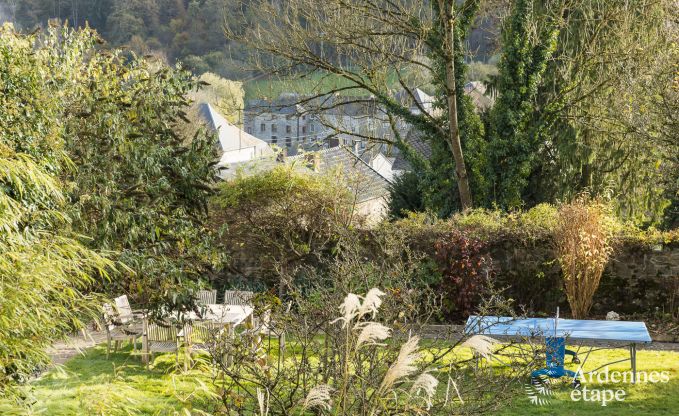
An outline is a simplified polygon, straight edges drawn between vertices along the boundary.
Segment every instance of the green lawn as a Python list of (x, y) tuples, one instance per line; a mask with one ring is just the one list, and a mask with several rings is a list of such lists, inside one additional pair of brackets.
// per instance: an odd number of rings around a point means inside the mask
[[(549, 388), (552, 395), (548, 397), (548, 403), (541, 405), (531, 403), (523, 385), (517, 389), (515, 400), (495, 414), (499, 416), (540, 415), (613, 415), (617, 416), (632, 415), (636, 416), (651, 415), (679, 415), (679, 353), (662, 351), (637, 351), (637, 371), (646, 373), (666, 371), (669, 378), (668, 382), (640, 382), (635, 385), (628, 382), (607, 382), (599, 383), (596, 379), (582, 383), (581, 393), (586, 387), (590, 401), (574, 401), (570, 394), (574, 391), (569, 384), (565, 382), (555, 384)], [(588, 371), (606, 363), (629, 357), (628, 350), (617, 349), (593, 352), (583, 370)], [(624, 391), (624, 401), (613, 401), (602, 407), (602, 401), (591, 401), (592, 395), (597, 394), (601, 397), (607, 389), (613, 393), (619, 390)], [(622, 372), (630, 371), (629, 361), (609, 366), (609, 375), (614, 371)], [(577, 365), (571, 364), (566, 367), (577, 371)], [(598, 393), (593, 393), (593, 388)]]
[(190, 409), (211, 410), (206, 404), (206, 396), (202, 382), (209, 384), (206, 374), (198, 371), (191, 371), (185, 374), (176, 371), (174, 354), (159, 355), (149, 371), (141, 364), (139, 356), (131, 355), (129, 346), (121, 352), (112, 354), (108, 361), (105, 355), (105, 347), (100, 346), (86, 352), (86, 356), (79, 356), (70, 360), (63, 366), (48, 373), (33, 383), (34, 389), (33, 393), (37, 401), (34, 411), (44, 410), (45, 414), (57, 416), (66, 415), (171, 415), (186, 408)]
[[(310, 95), (338, 88), (347, 87), (353, 85), (347, 80), (335, 75), (324, 75), (319, 73), (315, 73), (305, 77), (288, 78), (268, 77), (248, 81), (244, 83), (245, 100), (264, 98), (275, 99), (282, 93), (287, 93), (292, 92), (304, 95)], [(356, 91), (348, 90), (343, 93), (346, 95), (355, 95), (366, 94)]]
[[(111, 360), (106, 360), (105, 351), (101, 346), (88, 351), (86, 355), (73, 358), (61, 368), (51, 371), (33, 383), (36, 402), (34, 410), (47, 415), (162, 415), (171, 414), (184, 408), (210, 411), (206, 401), (207, 394), (200, 382), (210, 383), (205, 373), (194, 371), (181, 375), (173, 373), (174, 355), (165, 355), (157, 358), (151, 370), (147, 370), (141, 365), (138, 357), (129, 355), (129, 349), (112, 355)], [(679, 415), (679, 352), (638, 351), (638, 371), (668, 371), (669, 381), (665, 383), (615, 384), (584, 383), (583, 387), (599, 389), (625, 390), (625, 401), (608, 403), (605, 407), (599, 402), (573, 402), (569, 396), (572, 390), (565, 382), (552, 385), (548, 403), (541, 406), (531, 404), (523, 386), (517, 386), (514, 399), (494, 415), (504, 416), (525, 415), (643, 415)], [(594, 352), (588, 361), (594, 366), (626, 357), (627, 350)], [(628, 371), (629, 367), (623, 363), (610, 366), (610, 370)]]

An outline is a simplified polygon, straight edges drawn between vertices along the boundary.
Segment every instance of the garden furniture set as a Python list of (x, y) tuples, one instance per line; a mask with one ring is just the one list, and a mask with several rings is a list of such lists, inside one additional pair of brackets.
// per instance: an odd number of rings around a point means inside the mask
[[(133, 312), (126, 295), (115, 298), (115, 307), (110, 304), (104, 304), (104, 322), (107, 335), (107, 359), (112, 346), (115, 352), (121, 341), (130, 341), (133, 346), (133, 351), (136, 352), (137, 340), (142, 339), (141, 355), (147, 366), (155, 353), (167, 353), (174, 352), (178, 363), (180, 347), (184, 346), (186, 353), (185, 368), (193, 352), (213, 352), (220, 347), (216, 343), (229, 343), (236, 334), (236, 328), (244, 324), (245, 328), (237, 333), (242, 336), (246, 334), (255, 335), (254, 348), (259, 344), (258, 331), (255, 324), (252, 303), (253, 293), (245, 291), (225, 291), (223, 304), (216, 304), (217, 291), (205, 290), (198, 293), (199, 310), (179, 314), (163, 322), (149, 322), (146, 315)], [(222, 358), (228, 361), (228, 356)]]

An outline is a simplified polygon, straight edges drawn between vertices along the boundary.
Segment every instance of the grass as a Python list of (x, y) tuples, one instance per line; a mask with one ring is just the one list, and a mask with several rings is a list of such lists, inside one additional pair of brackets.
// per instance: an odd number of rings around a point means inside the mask
[[(254, 79), (244, 82), (245, 100), (258, 99), (264, 98), (273, 99), (277, 98), (281, 93), (289, 93), (291, 92), (303, 95), (312, 95), (354, 86), (357, 84), (341, 76), (334, 74), (324, 73), (316, 71), (312, 73), (301, 76), (286, 77), (268, 76)], [(386, 83), (390, 89), (401, 89), (396, 71), (391, 71), (387, 76)], [(369, 93), (362, 89), (348, 89), (338, 92), (344, 96), (365, 96)], [(431, 85), (421, 85), (418, 81), (418, 85), (428, 93), (433, 93)]]
[[(637, 352), (637, 371), (649, 374), (653, 371), (661, 372), (666, 371), (670, 379), (665, 383), (640, 382), (636, 384), (606, 382), (602, 374), (602, 384), (595, 379), (590, 382), (586, 379), (582, 385), (581, 391), (588, 390), (590, 400), (594, 388), (601, 398), (601, 391), (606, 390), (614, 392), (620, 390), (624, 391), (624, 401), (612, 401), (603, 406), (603, 401), (575, 401), (570, 397), (573, 390), (568, 382), (559, 382), (550, 386), (551, 395), (545, 405), (532, 404), (523, 385), (517, 388), (515, 398), (508, 404), (495, 414), (499, 416), (548, 415), (609, 415), (614, 416), (679, 415), (679, 353), (663, 351), (642, 351)], [(588, 360), (585, 369), (587, 371), (609, 362), (630, 357), (627, 350), (617, 349), (593, 352)], [(629, 361), (608, 366), (609, 374), (615, 371), (623, 372), (630, 371)], [(569, 364), (567, 368), (577, 371), (577, 365)]]
[(54, 369), (33, 383), (33, 395), (37, 401), (34, 410), (49, 415), (59, 416), (74, 415), (171, 415), (184, 409), (210, 411), (207, 392), (201, 383), (209, 384), (208, 373), (193, 371), (183, 374), (176, 372), (174, 354), (158, 355), (149, 371), (141, 364), (139, 356), (130, 354), (130, 347), (111, 355), (110, 359), (106, 360), (105, 347), (100, 346), (87, 351), (85, 355), (76, 357), (68, 361), (64, 366)]
[[(184, 409), (211, 412), (207, 389), (202, 383), (209, 385), (208, 372), (191, 371), (186, 374), (174, 374), (174, 355), (170, 354), (157, 357), (152, 368), (147, 371), (141, 364), (137, 356), (131, 356), (128, 349), (112, 355), (107, 361), (102, 346), (87, 351), (86, 355), (73, 358), (62, 367), (51, 371), (33, 383), (36, 404), (33, 410), (48, 415), (171, 415)], [(494, 414), (500, 416), (537, 415), (610, 415), (623, 416), (666, 415), (679, 414), (679, 353), (659, 351), (638, 351), (638, 371), (667, 371), (669, 375), (668, 383), (640, 383), (636, 385), (617, 383), (583, 383), (588, 390), (595, 389), (625, 390), (625, 401), (608, 403), (603, 407), (600, 402), (573, 402), (570, 397), (571, 387), (565, 382), (552, 384), (548, 404), (540, 406), (531, 403), (523, 386), (517, 386), (513, 399)], [(588, 363), (595, 367), (604, 363), (627, 357), (627, 350), (610, 350), (591, 353)], [(629, 371), (629, 363), (610, 365), (609, 370)]]
[[(278, 97), (281, 93), (294, 92), (303, 95), (310, 95), (335, 89), (352, 86), (353, 84), (344, 78), (335, 75), (331, 75), (316, 73), (303, 77), (293, 77), (287, 78), (273, 77), (266, 77), (252, 80), (244, 83), (245, 100), (265, 98), (274, 99)], [(346, 95), (359, 95), (366, 94), (356, 90), (348, 90), (343, 93)]]

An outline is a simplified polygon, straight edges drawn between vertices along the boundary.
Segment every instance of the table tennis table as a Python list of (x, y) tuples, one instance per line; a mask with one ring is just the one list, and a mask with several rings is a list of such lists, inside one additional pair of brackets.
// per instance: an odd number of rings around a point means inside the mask
[(624, 346), (629, 348), (630, 358), (607, 363), (586, 373), (591, 373), (605, 366), (621, 362), (630, 361), (632, 372), (632, 383), (636, 382), (636, 352), (637, 344), (645, 344), (653, 342), (644, 322), (624, 321), (586, 320), (563, 319), (558, 318), (558, 313), (556, 318), (521, 318), (490, 316), (470, 316), (465, 325), (465, 335), (485, 335), (500, 338), (508, 338), (516, 340), (542, 339), (553, 336), (566, 338), (569, 342), (580, 343), (580, 347), (587, 342), (593, 342), (597, 344), (604, 344), (613, 346), (601, 347), (597, 345), (590, 346), (585, 359), (579, 366), (582, 370), (591, 352)]

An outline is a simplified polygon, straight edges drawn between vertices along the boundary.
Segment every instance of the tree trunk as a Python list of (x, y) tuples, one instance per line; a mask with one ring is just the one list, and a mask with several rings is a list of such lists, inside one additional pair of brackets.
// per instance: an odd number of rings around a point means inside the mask
[(446, 78), (445, 83), (448, 107), (449, 125), (448, 137), (455, 164), (455, 169), (457, 184), (462, 210), (470, 209), (473, 205), (471, 192), (462, 149), (457, 116), (457, 91), (455, 79), (455, 65), (454, 61), (455, 57), (454, 30), (455, 26), (453, 11), (455, 1), (449, 1), (446, 7), (441, 7), (440, 13), (444, 14), (441, 19), (446, 34), (445, 43), (445, 49), (447, 53), (445, 69), (446, 73)]

